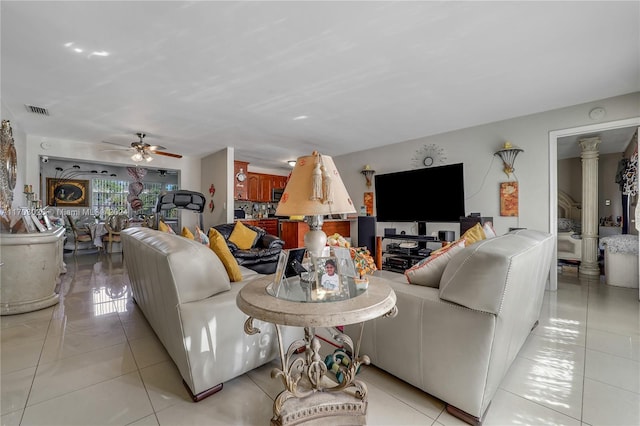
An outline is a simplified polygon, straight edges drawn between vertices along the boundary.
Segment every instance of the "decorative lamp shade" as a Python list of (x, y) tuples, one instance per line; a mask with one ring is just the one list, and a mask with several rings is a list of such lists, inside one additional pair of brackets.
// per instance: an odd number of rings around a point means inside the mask
[(302, 215), (306, 216), (339, 214), (356, 212), (352, 201), (342, 181), (339, 173), (331, 157), (314, 152), (311, 156), (298, 157), (276, 211), (277, 216), (289, 216)]

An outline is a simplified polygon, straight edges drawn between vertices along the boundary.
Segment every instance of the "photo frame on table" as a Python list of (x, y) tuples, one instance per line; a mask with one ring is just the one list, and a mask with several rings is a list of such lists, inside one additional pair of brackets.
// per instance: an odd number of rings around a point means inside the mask
[(36, 214), (31, 214), (30, 217), (33, 222), (33, 223), (39, 232), (46, 232), (47, 230), (46, 226), (41, 223)]
[(273, 283), (271, 285), (271, 293), (278, 298), (283, 289), (290, 293), (296, 285), (299, 289), (302, 281), (302, 274), (309, 272), (303, 265), (306, 249), (301, 248), (299, 249), (292, 249), (282, 250), (279, 255), (278, 261)]
[(340, 293), (343, 286), (342, 277), (340, 274), (338, 265), (339, 263), (335, 256), (329, 256), (327, 257), (313, 257), (314, 268), (316, 285), (314, 289), (316, 289), (316, 296), (321, 299), (326, 297), (336, 295)]
[(355, 278), (356, 274), (355, 267), (351, 256), (351, 252), (349, 248), (339, 247), (333, 247), (332, 250), (337, 262), (337, 268), (341, 276), (351, 277)]
[(89, 181), (87, 180), (65, 179), (47, 178), (47, 205), (52, 206), (62, 206), (85, 207), (89, 207)]
[(21, 209), (21, 219), (24, 224), (26, 229), (28, 233), (34, 233), (39, 231), (36, 227), (36, 226), (31, 217), (30, 211), (28, 208), (24, 207), (22, 208)]
[(51, 222), (47, 212), (45, 211), (43, 214), (43, 219), (45, 223), (47, 230), (52, 230), (53, 228), (53, 226)]

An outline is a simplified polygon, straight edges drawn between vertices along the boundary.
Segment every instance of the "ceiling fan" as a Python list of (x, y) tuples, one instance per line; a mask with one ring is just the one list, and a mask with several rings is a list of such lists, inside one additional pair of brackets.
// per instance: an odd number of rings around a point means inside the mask
[[(131, 149), (135, 150), (131, 157), (134, 162), (140, 162), (144, 161), (149, 162), (153, 160), (152, 154), (155, 155), (160, 155), (175, 158), (182, 158), (183, 155), (161, 151), (166, 149), (165, 147), (157, 145), (151, 145), (143, 141), (146, 135), (147, 134), (139, 132), (135, 135), (140, 139), (131, 143)], [(104, 141), (105, 143), (114, 144), (109, 142)]]

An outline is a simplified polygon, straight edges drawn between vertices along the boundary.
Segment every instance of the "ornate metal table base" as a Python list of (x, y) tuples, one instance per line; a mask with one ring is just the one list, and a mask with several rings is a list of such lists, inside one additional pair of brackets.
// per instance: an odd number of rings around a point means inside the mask
[[(275, 398), (273, 408), (274, 415), (270, 425), (277, 426), (294, 425), (332, 416), (332, 424), (342, 424), (340, 418), (344, 418), (346, 424), (357, 425), (366, 423), (367, 398), (367, 388), (364, 382), (355, 379), (356, 373), (362, 364), (368, 365), (370, 361), (368, 355), (358, 356), (360, 341), (355, 348), (351, 338), (344, 334), (337, 334), (333, 337), (344, 345), (345, 351), (339, 354), (339, 358), (333, 355), (334, 373), (342, 379), (337, 383), (330, 378), (326, 364), (319, 352), (321, 345), (320, 340), (315, 336), (312, 327), (304, 327), (306, 337), (293, 342), (285, 354), (281, 334), (280, 325), (275, 324), (280, 352), (281, 368), (275, 368), (271, 373), (272, 378), (280, 378), (286, 388)], [(258, 329), (253, 327), (253, 318), (249, 317), (245, 323), (245, 332), (249, 334), (259, 333)], [(365, 323), (361, 323), (361, 332)]]

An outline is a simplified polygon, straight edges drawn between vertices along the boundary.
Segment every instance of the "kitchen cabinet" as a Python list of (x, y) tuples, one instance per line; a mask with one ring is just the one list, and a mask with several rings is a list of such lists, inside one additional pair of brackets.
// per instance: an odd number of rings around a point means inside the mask
[(248, 183), (248, 200), (253, 201), (262, 201), (260, 191), (261, 190), (260, 185), (260, 175), (256, 173), (249, 173), (247, 181)]
[(245, 224), (259, 227), (263, 229), (269, 234), (279, 236), (279, 219), (271, 219), (265, 218), (267, 219), (245, 219), (241, 221)]
[(248, 172), (248, 162), (234, 161), (234, 199), (268, 203), (272, 201), (272, 189), (276, 189), (285, 188), (288, 178), (287, 176), (273, 175), (269, 174)]
[[(284, 248), (289, 249), (293, 248), (304, 247), (304, 236), (310, 229), (307, 222), (287, 220), (280, 220), (280, 237), (285, 243)], [(350, 220), (325, 220), (323, 224), (322, 230), (329, 236), (337, 233), (344, 237), (350, 237)]]

